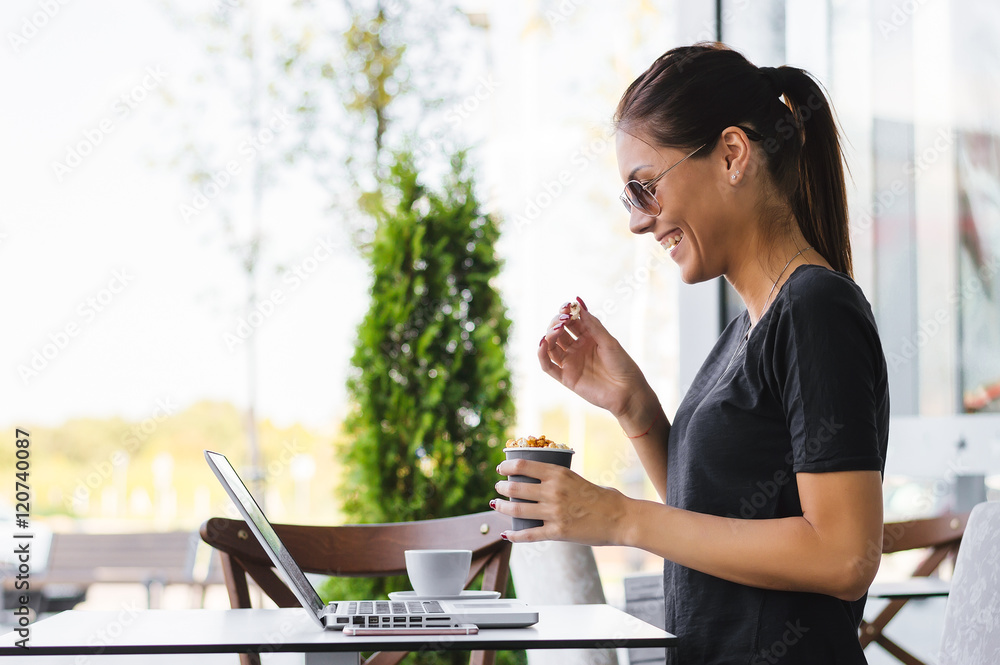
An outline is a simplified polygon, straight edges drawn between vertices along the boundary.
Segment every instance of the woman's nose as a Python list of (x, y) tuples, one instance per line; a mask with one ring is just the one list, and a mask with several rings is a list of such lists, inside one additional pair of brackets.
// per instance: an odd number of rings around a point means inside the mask
[(637, 234), (643, 234), (651, 231), (655, 218), (641, 212), (637, 207), (633, 206), (630, 213), (629, 228), (632, 233)]

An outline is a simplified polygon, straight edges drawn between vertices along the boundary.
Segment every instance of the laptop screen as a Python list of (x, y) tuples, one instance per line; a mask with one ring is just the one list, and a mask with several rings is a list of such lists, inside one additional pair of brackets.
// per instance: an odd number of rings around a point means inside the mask
[(271, 525), (227, 458), (221, 454), (206, 450), (205, 456), (209, 464), (235, 503), (249, 525), (279, 571), (283, 572), (290, 587), (304, 607), (312, 609), (315, 616), (324, 608), (324, 604), (315, 590), (277, 535)]

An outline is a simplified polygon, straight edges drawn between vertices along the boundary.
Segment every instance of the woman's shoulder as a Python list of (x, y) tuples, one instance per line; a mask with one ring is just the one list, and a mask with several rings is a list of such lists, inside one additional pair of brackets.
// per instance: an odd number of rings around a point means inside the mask
[(807, 264), (798, 267), (786, 281), (781, 290), (780, 302), (776, 299), (777, 310), (770, 326), (781, 342), (787, 342), (789, 337), (817, 342), (834, 339), (851, 340), (855, 343), (867, 342), (874, 347), (880, 346), (877, 324), (870, 304), (861, 289), (850, 276), (819, 265)]
[(786, 281), (782, 289), (788, 309), (798, 313), (818, 313), (835, 311), (842, 314), (844, 308), (858, 310), (868, 317), (872, 315), (870, 304), (859, 286), (849, 275), (816, 264), (805, 264), (796, 268)]

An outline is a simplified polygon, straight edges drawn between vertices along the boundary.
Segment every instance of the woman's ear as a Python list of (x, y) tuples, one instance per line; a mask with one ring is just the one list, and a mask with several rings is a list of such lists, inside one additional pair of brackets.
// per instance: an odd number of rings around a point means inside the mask
[(750, 157), (750, 141), (743, 130), (736, 126), (731, 126), (723, 130), (721, 138), (724, 149), (725, 167), (725, 175), (731, 184), (735, 185), (739, 184), (746, 173)]

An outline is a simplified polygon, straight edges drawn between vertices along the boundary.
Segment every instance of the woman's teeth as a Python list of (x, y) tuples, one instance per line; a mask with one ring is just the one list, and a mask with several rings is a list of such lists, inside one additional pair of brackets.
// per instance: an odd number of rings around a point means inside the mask
[(663, 240), (662, 244), (668, 251), (673, 249), (676, 245), (680, 243), (684, 235), (682, 231), (678, 231), (678, 232), (671, 236), (669, 236)]

